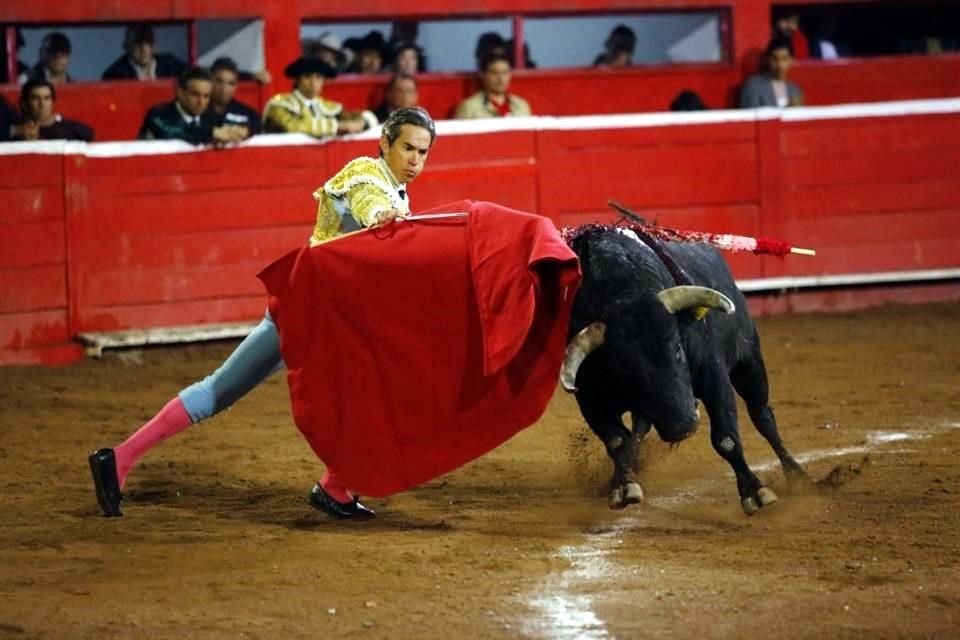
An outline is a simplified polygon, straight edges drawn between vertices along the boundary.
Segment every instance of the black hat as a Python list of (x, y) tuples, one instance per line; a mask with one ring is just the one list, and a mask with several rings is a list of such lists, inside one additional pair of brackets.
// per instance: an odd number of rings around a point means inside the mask
[(316, 73), (328, 78), (335, 78), (337, 74), (337, 70), (322, 60), (310, 57), (300, 57), (285, 68), (284, 75), (290, 78), (297, 78), (303, 75), (312, 73)]
[(372, 30), (362, 38), (350, 38), (343, 44), (357, 53), (366, 50), (372, 50), (378, 52), (382, 57), (386, 57), (387, 45), (382, 34), (376, 30)]

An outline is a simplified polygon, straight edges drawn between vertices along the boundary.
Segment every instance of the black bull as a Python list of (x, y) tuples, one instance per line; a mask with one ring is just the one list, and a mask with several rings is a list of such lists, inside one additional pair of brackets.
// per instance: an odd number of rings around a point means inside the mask
[[(643, 494), (635, 471), (637, 444), (653, 426), (665, 442), (678, 442), (695, 432), (698, 419), (696, 399), (701, 401), (710, 419), (712, 446), (733, 468), (744, 513), (750, 514), (777, 500), (776, 494), (762, 483), (745, 462), (738, 426), (734, 389), (744, 400), (754, 425), (775, 451), (788, 479), (805, 479), (807, 475), (783, 445), (768, 400), (768, 382), (757, 331), (726, 263), (716, 250), (703, 244), (652, 243), (663, 257), (633, 236), (609, 229), (593, 229), (576, 236), (570, 244), (582, 263), (583, 280), (573, 306), (568, 350), (562, 375), (563, 386), (574, 392), (584, 418), (603, 443), (614, 464), (610, 506), (617, 509), (642, 500)], [(624, 413), (632, 413), (633, 434), (623, 425)], [(673, 274), (666, 264), (673, 261)]]

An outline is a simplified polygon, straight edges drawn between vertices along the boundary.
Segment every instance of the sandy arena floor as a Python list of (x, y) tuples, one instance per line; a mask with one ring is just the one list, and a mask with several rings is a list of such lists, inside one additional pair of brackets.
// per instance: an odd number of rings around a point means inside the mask
[(277, 376), (226, 413), (157, 448), (131, 476), (123, 519), (99, 517), (85, 458), (92, 449), (121, 441), (182, 387), (214, 368), (234, 345), (220, 344), (121, 353), (63, 368), (0, 368), (0, 638), (89, 639), (298, 638), (629, 638), (940, 639), (960, 636), (960, 306), (934, 305), (851, 314), (769, 317), (759, 321), (771, 378), (773, 402), (785, 441), (814, 477), (833, 488), (805, 494), (789, 493), (769, 449), (740, 412), (748, 459), (780, 494), (781, 502), (749, 519), (741, 513), (733, 476), (711, 449), (705, 429), (676, 449), (652, 442), (644, 475), (647, 503), (617, 513), (606, 508), (606, 482), (610, 469), (598, 441), (586, 429), (571, 398), (558, 394), (541, 422), (494, 452), (449, 476), (388, 500), (370, 502), (381, 514), (372, 522), (338, 522), (312, 510), (305, 496), (322, 469), (291, 423), (284, 377)]

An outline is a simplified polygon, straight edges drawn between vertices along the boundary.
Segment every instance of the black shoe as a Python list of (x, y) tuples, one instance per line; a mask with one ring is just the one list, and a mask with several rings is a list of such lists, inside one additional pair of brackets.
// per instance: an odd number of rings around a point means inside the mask
[(309, 498), (311, 505), (315, 508), (335, 517), (344, 518), (358, 517), (363, 518), (373, 517), (376, 515), (374, 511), (359, 502), (358, 498), (354, 497), (353, 500), (347, 503), (342, 503), (335, 500), (317, 483), (311, 491)]
[(120, 489), (115, 457), (113, 449), (105, 448), (97, 451), (90, 455), (88, 461), (92, 474), (97, 500), (106, 517), (118, 517), (123, 515), (120, 506), (123, 496)]

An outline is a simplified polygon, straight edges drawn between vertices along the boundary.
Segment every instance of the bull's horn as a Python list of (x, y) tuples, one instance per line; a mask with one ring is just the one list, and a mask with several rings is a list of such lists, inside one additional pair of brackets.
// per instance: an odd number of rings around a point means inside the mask
[(567, 347), (560, 377), (563, 388), (570, 393), (577, 391), (575, 384), (578, 369), (585, 358), (593, 351), (604, 343), (606, 324), (595, 321), (579, 332), (570, 342)]
[(676, 286), (663, 290), (657, 294), (666, 309), (672, 314), (682, 310), (694, 308), (717, 309), (723, 310), (727, 314), (734, 314), (735, 306), (731, 300), (721, 292), (710, 288), (698, 286)]

